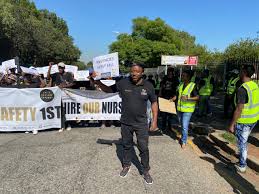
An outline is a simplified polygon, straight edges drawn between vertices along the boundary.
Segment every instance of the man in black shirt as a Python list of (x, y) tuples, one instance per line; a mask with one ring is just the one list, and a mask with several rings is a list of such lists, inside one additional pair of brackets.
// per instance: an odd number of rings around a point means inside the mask
[(52, 81), (52, 86), (57, 86), (61, 88), (70, 88), (74, 85), (73, 81), (73, 77), (72, 73), (68, 72), (65, 71), (65, 64), (62, 62), (58, 63), (58, 71), (60, 71), (51, 75), (51, 69), (53, 64), (51, 61), (49, 64), (49, 68), (47, 76), (48, 81), (51, 77)]
[[(125, 177), (129, 171), (131, 163), (132, 158), (133, 140), (133, 133), (135, 132), (137, 139), (138, 148), (140, 152), (141, 161), (144, 171), (143, 175), (145, 180), (147, 184), (152, 184), (153, 180), (149, 173), (150, 168), (149, 163), (149, 157), (148, 140), (149, 136), (148, 131), (147, 108), (147, 101), (149, 100), (152, 104), (151, 106), (153, 118), (150, 130), (157, 130), (157, 114), (158, 110), (157, 101), (154, 88), (151, 83), (143, 79), (142, 77), (144, 69), (140, 64), (133, 64), (130, 70), (130, 77), (121, 80), (114, 85), (110, 87), (103, 84), (99, 81), (95, 81), (91, 78), (104, 92), (118, 92), (122, 100), (121, 127), (121, 132), (124, 152), (123, 157), (123, 168), (120, 174), (121, 177)], [(92, 76), (93, 77), (97, 76), (96, 75), (95, 71)]]
[(235, 167), (237, 171), (242, 173), (246, 172), (247, 161), (247, 142), (250, 134), (253, 129), (258, 122), (259, 110), (258, 106), (259, 104), (259, 89), (257, 83), (253, 82), (251, 78), (255, 71), (255, 70), (253, 65), (244, 65), (241, 70), (240, 75), (240, 80), (242, 81), (242, 85), (238, 88), (236, 96), (236, 107), (229, 129), (230, 133), (235, 133), (237, 140), (237, 145), (239, 152), (239, 164), (236, 164)]
[[(162, 98), (174, 100), (176, 99), (176, 91), (179, 84), (179, 80), (178, 79), (174, 74), (174, 70), (173, 68), (169, 68), (167, 74), (168, 72), (168, 75), (164, 77), (160, 84), (160, 89), (159, 94), (158, 96)], [(171, 124), (172, 114), (164, 112), (161, 112), (162, 122), (162, 131), (166, 131), (167, 129), (168, 127), (170, 131)]]
[[(73, 78), (73, 74), (65, 71), (65, 64), (62, 62), (58, 63), (58, 71), (60, 71), (51, 75), (51, 71), (52, 65), (55, 63), (51, 62), (50, 62), (47, 76), (47, 80), (50, 80), (51, 77), (52, 86), (57, 86), (62, 89), (63, 88), (70, 88), (74, 85)], [(62, 113), (62, 125), (60, 130), (59, 131), (59, 132), (63, 132), (64, 128), (69, 131), (71, 130), (71, 126), (69, 120), (67, 123), (65, 120), (65, 116), (63, 111)], [(62, 109), (63, 110), (63, 106)]]

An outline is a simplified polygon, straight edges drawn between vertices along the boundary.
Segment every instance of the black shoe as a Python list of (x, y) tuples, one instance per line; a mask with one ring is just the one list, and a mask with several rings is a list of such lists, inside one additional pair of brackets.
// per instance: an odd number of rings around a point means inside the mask
[(120, 173), (120, 177), (125, 178), (130, 170), (130, 166), (125, 166), (127, 167), (123, 167), (122, 171)]
[(153, 180), (149, 173), (148, 172), (144, 173), (143, 177), (144, 175), (144, 179), (146, 183), (147, 184), (153, 184)]

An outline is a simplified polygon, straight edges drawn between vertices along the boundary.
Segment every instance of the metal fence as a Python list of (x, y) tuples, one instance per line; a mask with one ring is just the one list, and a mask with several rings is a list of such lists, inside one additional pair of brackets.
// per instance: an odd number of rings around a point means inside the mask
[(236, 69), (241, 70), (239, 69), (243, 66), (241, 65), (253, 65), (255, 69), (255, 75), (253, 77), (254, 80), (258, 81), (259, 79), (259, 58), (240, 58), (242, 59), (230, 60), (226, 60), (226, 71), (228, 72), (234, 69)]

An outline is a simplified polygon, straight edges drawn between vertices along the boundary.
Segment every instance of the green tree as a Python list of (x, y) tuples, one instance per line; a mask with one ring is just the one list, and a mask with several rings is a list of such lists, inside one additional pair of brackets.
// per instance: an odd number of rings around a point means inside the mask
[(62, 19), (56, 16), (57, 15), (46, 10), (37, 10), (37, 9), (34, 3), (28, 0), (0, 0), (0, 60), (10, 59), (18, 55), (24, 64), (33, 64), (37, 66), (45, 66), (49, 60), (57, 62), (59, 61), (63, 61), (69, 64), (78, 60), (81, 54), (78, 48), (74, 46), (72, 37), (68, 33), (68, 28), (66, 22)]
[(248, 61), (252, 59), (259, 59), (259, 38), (257, 37), (258, 38), (250, 39), (252, 38), (242, 39), (234, 43), (229, 45), (226, 49), (224, 53), (224, 59), (227, 61), (233, 61), (246, 60)]
[(210, 54), (205, 47), (197, 44), (195, 44), (195, 37), (186, 32), (177, 30), (166, 24), (162, 19), (158, 18), (154, 20), (150, 20), (146, 17), (140, 17), (133, 20), (132, 34), (126, 34), (126, 33), (118, 35), (117, 40), (109, 46), (110, 52), (119, 52), (120, 64), (128, 65), (129, 63), (136, 62), (144, 63), (148, 67), (155, 67), (161, 64), (161, 55), (197, 55), (203, 63), (207, 63), (205, 58)]
[(76, 62), (71, 64), (74, 65), (78, 67), (78, 70), (85, 70), (86, 68), (86, 66), (84, 62), (80, 61)]

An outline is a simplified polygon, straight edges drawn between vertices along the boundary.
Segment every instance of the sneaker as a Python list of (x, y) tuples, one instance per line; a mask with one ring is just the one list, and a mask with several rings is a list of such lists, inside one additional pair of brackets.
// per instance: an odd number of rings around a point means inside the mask
[(61, 128), (61, 130), (60, 128), (58, 132), (63, 132), (64, 128)]
[(151, 176), (147, 171), (146, 173), (144, 173), (143, 177), (144, 175), (144, 179), (146, 183), (147, 184), (153, 184), (153, 180)]
[(71, 126), (72, 125), (68, 125), (66, 129), (68, 131), (70, 131), (72, 129)]
[(120, 173), (120, 177), (125, 178), (130, 170), (130, 166), (125, 166), (127, 167), (123, 167), (122, 171)]
[(235, 168), (237, 172), (244, 173), (246, 172), (246, 167), (240, 167), (239, 165), (235, 164)]
[(33, 130), (33, 135), (37, 135), (38, 134), (38, 130)]
[(105, 124), (102, 124), (100, 127), (100, 129), (104, 129), (105, 128)]
[(114, 125), (109, 126), (112, 128), (116, 128), (116, 126)]
[(186, 148), (186, 144), (184, 143), (182, 143), (181, 146), (182, 149), (185, 149)]
[(29, 134), (28, 130), (27, 132), (26, 130), (25, 134)]

